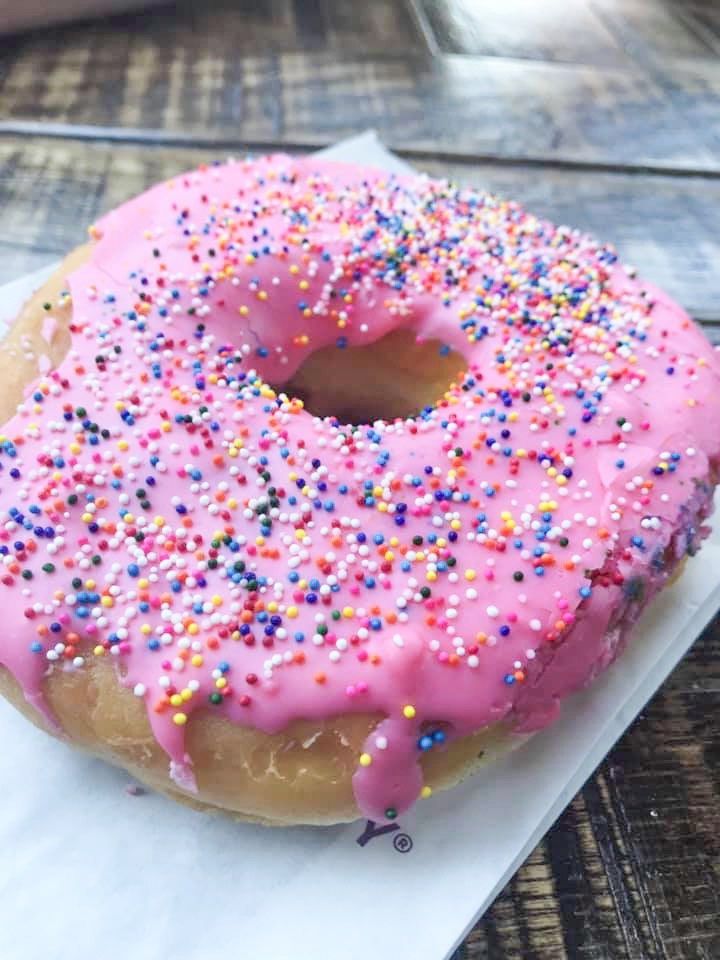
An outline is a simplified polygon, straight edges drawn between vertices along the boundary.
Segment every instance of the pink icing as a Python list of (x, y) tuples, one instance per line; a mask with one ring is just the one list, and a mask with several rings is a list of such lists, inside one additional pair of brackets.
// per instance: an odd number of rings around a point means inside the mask
[[(358, 808), (376, 820), (411, 806), (422, 787), (419, 754), (499, 720), (529, 731), (551, 721), (562, 697), (584, 685), (617, 656), (634, 619), (680, 555), (696, 548), (711, 498), (710, 472), (719, 455), (720, 363), (701, 333), (663, 293), (628, 276), (609, 249), (572, 230), (551, 227), (512, 204), (425, 178), (398, 178), (356, 167), (279, 156), (199, 170), (149, 190), (99, 221), (92, 258), (68, 279), (73, 301), (72, 347), (61, 367), (39, 380), (4, 431), (0, 478), (5, 599), (0, 658), (50, 725), (55, 723), (42, 699), (42, 679), (54, 669), (82, 670), (93, 655), (117, 659), (118, 679), (146, 702), (153, 733), (169, 757), (169, 774), (182, 789), (196, 789), (184, 742), (184, 721), (202, 708), (272, 733), (294, 720), (373, 711), (386, 716), (366, 741), (353, 781)], [(285, 381), (314, 349), (367, 344), (400, 325), (464, 354), (469, 367), (463, 383), (415, 419), (353, 428), (313, 417), (265, 385)]]

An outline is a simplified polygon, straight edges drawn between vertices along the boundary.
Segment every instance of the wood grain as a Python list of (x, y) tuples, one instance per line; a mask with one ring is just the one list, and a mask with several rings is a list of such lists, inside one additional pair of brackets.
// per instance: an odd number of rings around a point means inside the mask
[[(431, 55), (405, 3), (316, 0), (310, 4), (276, 0), (268, 4), (209, 0), (203, 4), (182, 3), (143, 14), (41, 31), (0, 42), (0, 96), (3, 123), (34, 121), (165, 132), (186, 137), (211, 135), (236, 142), (265, 141), (322, 144), (371, 125), (393, 146), (499, 157), (573, 159), (589, 163), (646, 164), (720, 171), (720, 65), (716, 57), (687, 57), (687, 30), (670, 56), (648, 63), (629, 54), (623, 45), (629, 26), (615, 7), (571, 6), (585, 11), (574, 29), (550, 30), (542, 43), (536, 20), (548, 5), (531, 4), (536, 11), (522, 30), (523, 17), (510, 15), (520, 2), (487, 4), (482, 36), (493, 37), (493, 56)], [(518, 38), (524, 35), (538, 58), (562, 48), (568, 62), (516, 59)], [(564, 20), (558, 0), (550, 0), (551, 22)]]
[[(701, 321), (720, 323), (720, 236), (716, 213), (720, 206), (720, 179), (686, 178), (605, 173), (589, 177), (580, 171), (473, 163), (448, 163), (426, 160), (419, 165), (428, 172), (520, 200), (529, 209), (556, 222), (572, 223), (616, 245), (624, 261), (633, 264), (649, 279), (661, 285)], [(228, 156), (204, 149), (159, 147), (141, 150), (131, 145), (99, 143), (82, 144), (70, 139), (58, 140), (0, 138), (0, 216), (5, 228), (0, 244), (0, 283), (63, 254), (83, 239), (86, 227), (103, 212), (156, 182), (205, 161)]]
[(720, 12), (714, 3), (665, 3), (650, 0), (546, 0), (542, 4), (529, 0), (419, 0), (439, 50), (445, 53), (526, 58), (539, 60), (591, 64), (599, 67), (652, 60), (660, 67), (667, 58), (697, 58), (711, 61), (717, 51), (716, 42), (720, 37)]
[(545, 0), (541, 5), (534, 0), (485, 0), (479, 3), (468, 0), (419, 0), (442, 53), (495, 56), (602, 65), (623, 63), (626, 59), (623, 50), (595, 13), (589, 1), (569, 3), (565, 0)]

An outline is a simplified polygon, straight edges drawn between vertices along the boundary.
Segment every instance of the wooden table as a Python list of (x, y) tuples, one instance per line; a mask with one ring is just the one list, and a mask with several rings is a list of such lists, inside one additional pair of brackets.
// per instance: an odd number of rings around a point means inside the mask
[[(152, 182), (205, 160), (248, 150), (317, 147), (367, 127), (374, 127), (388, 144), (421, 167), (519, 198), (536, 212), (584, 227), (617, 244), (623, 258), (676, 295), (720, 343), (720, 3), (713, 0), (268, 0), (207, 0), (0, 40), (0, 283), (52, 260), (84, 237), (85, 226), (96, 216)], [(717, 623), (706, 632), (468, 937), (461, 957), (530, 960), (669, 960), (720, 957), (720, 630)]]

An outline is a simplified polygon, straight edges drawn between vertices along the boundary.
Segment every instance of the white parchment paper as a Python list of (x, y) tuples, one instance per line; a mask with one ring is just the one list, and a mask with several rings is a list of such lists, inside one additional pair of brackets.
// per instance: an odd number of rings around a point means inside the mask
[[(420, 802), (414, 811), (385, 833), (374, 833), (365, 822), (333, 828), (266, 829), (193, 812), (152, 793), (131, 794), (127, 775), (79, 754), (31, 727), (3, 701), (0, 707), (0, 955), (7, 960), (199, 960), (225, 956), (251, 960), (444, 960), (490, 903), (686, 651), (720, 605), (720, 534), (716, 534), (687, 566), (682, 578), (655, 601), (623, 658), (588, 691), (567, 701), (559, 721), (510, 756), (455, 790)], [(401, 171), (408, 166), (387, 152), (370, 133), (323, 152), (328, 155)], [(0, 288), (0, 324), (7, 322), (49, 272), (50, 268)]]

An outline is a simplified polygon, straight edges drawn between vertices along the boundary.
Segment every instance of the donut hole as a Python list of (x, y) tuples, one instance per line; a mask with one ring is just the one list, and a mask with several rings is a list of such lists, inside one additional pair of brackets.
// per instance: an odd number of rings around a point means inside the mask
[(334, 345), (322, 348), (309, 355), (289, 381), (277, 386), (290, 396), (300, 398), (309, 412), (316, 417), (335, 417), (339, 422), (357, 425), (415, 417), (424, 409), (437, 403), (467, 367), (465, 358), (436, 339), (418, 342), (415, 332), (399, 328), (370, 344), (340, 349)]

